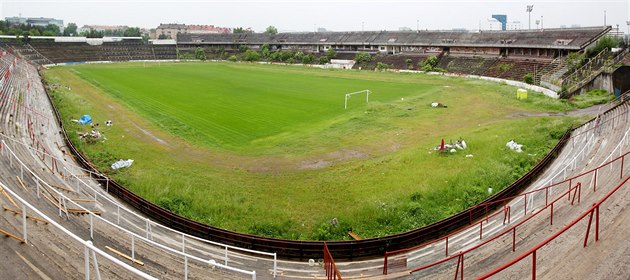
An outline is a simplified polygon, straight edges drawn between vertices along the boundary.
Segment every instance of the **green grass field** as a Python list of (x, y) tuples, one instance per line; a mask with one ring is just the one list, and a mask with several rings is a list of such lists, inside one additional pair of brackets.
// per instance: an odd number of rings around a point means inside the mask
[[(502, 84), (432, 75), (326, 70), (299, 67), (232, 63), (126, 63), (118, 64), (57, 67), (43, 72), (48, 83), (69, 86), (71, 91), (57, 86), (51, 92), (73, 141), (102, 170), (137, 193), (179, 214), (222, 228), (267, 236), (295, 239), (350, 239), (346, 232), (350, 228), (363, 237), (376, 237), (409, 230), (451, 215), (487, 197), (486, 188), (501, 189), (519, 177), (543, 157), (567, 128), (580, 120), (564, 117), (523, 117), (529, 113), (567, 111), (571, 105), (531, 92), (525, 102), (514, 99), (516, 88)], [(87, 113), (99, 124), (111, 118), (115, 126), (100, 128), (108, 140), (94, 144), (79, 142), (76, 132), (89, 130), (69, 121)], [(447, 155), (437, 155), (432, 149), (443, 137), (447, 142), (461, 137), (469, 144), (469, 150)], [(371, 89), (370, 103), (365, 104), (365, 96), (352, 96), (347, 110), (343, 110), (343, 93)], [(114, 171), (108, 167), (115, 159), (135, 159), (132, 168)], [(505, 145), (511, 138), (526, 146), (521, 154), (508, 150)], [(443, 102), (449, 108), (430, 108), (430, 102)], [(339, 220), (339, 226), (329, 225), (332, 218)]]

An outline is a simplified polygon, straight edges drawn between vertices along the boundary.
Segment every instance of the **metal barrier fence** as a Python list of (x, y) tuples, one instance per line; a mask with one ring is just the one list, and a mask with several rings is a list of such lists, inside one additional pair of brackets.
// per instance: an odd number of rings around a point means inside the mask
[[(428, 246), (444, 246), (444, 255), (448, 257), (449, 251), (456, 251), (449, 243), (454, 239), (462, 239), (468, 237), (472, 239), (473, 234), (471, 232), (478, 228), (479, 236), (478, 240), (481, 240), (484, 235), (484, 222), (499, 223), (505, 225), (507, 220), (509, 225), (509, 218), (518, 208), (507, 205), (511, 199), (523, 199), (523, 203), (520, 209), (525, 212), (528, 208), (533, 209), (532, 203), (535, 196), (544, 191), (546, 201), (555, 194), (549, 192), (553, 187), (568, 182), (567, 177), (567, 170), (575, 170), (577, 166), (577, 162), (584, 159), (594, 148), (594, 136), (603, 125), (610, 125), (612, 130), (614, 127), (614, 121), (624, 122), (620, 117), (628, 118), (628, 107), (626, 103), (624, 108), (617, 106), (605, 112), (611, 114), (616, 113), (614, 109), (623, 110), (623, 112), (612, 116), (607, 120), (599, 122), (596, 119), (578, 128), (582, 131), (566, 139), (572, 140), (572, 144), (567, 146), (573, 156), (571, 160), (559, 164), (565, 166), (557, 173), (546, 181), (547, 186), (515, 196), (498, 199), (473, 206), (468, 210), (469, 216), (469, 225), (440, 238), (419, 245), (404, 249), (385, 252), (384, 257), (383, 274), (388, 274), (389, 270), (393, 267), (405, 270), (409, 263), (419, 258), (428, 256), (430, 254), (422, 252), (424, 247), (429, 252)], [(621, 158), (622, 145), (629, 141), (629, 137), (630, 128), (628, 128), (621, 140), (604, 161), (607, 162), (618, 149)], [(585, 143), (579, 151), (573, 151), (576, 140), (581, 138)], [(396, 255), (403, 254), (414, 250), (419, 251), (416, 256), (414, 256), (409, 259), (405, 256), (396, 257)], [(479, 216), (473, 219), (473, 213), (481, 210), (484, 212), (484, 216), (481, 220), (474, 222)], [(502, 209), (493, 214), (487, 214), (496, 209)], [(561, 182), (553, 183), (559, 175)], [(393, 264), (388, 263), (392, 261)]]
[[(204, 239), (174, 230), (144, 217), (129, 209), (123, 205), (107, 196), (100, 193), (100, 188), (92, 186), (82, 178), (90, 179), (99, 175), (79, 167), (70, 168), (67, 166), (63, 166), (61, 171), (57, 171), (68, 183), (75, 182), (75, 191), (87, 193), (93, 197), (96, 205), (96, 201), (106, 209), (113, 209), (115, 214), (104, 213), (100, 216), (122, 227), (151, 239), (152, 241), (159, 242), (163, 245), (182, 252), (186, 252), (201, 258), (223, 259), (223, 266), (229, 266), (229, 260), (234, 260), (234, 263), (242, 265), (242, 263), (237, 260), (248, 257), (243, 254), (265, 256), (270, 258), (270, 269), (274, 279), (277, 275), (277, 254), (247, 249), (220, 243)], [(0, 135), (13, 142), (26, 148), (34, 151), (39, 159), (46, 158), (50, 159), (51, 163), (64, 161), (55, 157), (38, 148), (34, 149), (27, 144), (14, 139), (0, 133)], [(204, 247), (203, 250), (199, 249), (199, 245), (210, 245), (211, 247)], [(109, 182), (106, 182), (105, 187), (106, 193), (109, 186)], [(20, 174), (25, 174), (20, 164)], [(219, 247), (221, 251), (211, 249), (213, 247)], [(263, 260), (258, 258), (257, 263), (260, 264)], [(79, 172), (88, 174), (86, 175), (76, 174)], [(55, 169), (48, 169), (54, 173)], [(42, 162), (47, 166), (47, 161)], [(153, 238), (158, 235), (161, 238)], [(2, 143), (6, 143), (3, 139)]]
[[(410, 273), (413, 273), (432, 268), (444, 264), (457, 258), (456, 271), (456, 280), (459, 272), (462, 280), (464, 273), (464, 263), (465, 255), (470, 254), (484, 246), (492, 244), (500, 246), (500, 241), (506, 242), (504, 236), (511, 235), (511, 246), (511, 251), (514, 252), (516, 248), (517, 229), (540, 214), (547, 212), (549, 213), (549, 224), (553, 226), (554, 218), (554, 205), (557, 212), (558, 204), (564, 201), (570, 206), (580, 203), (583, 198), (583, 194), (588, 190), (588, 187), (592, 187), (592, 193), (597, 192), (598, 182), (597, 175), (599, 170), (608, 171), (606, 178), (612, 178), (615, 173), (606, 167), (611, 167), (616, 164), (619, 168), (619, 179), (622, 179), (624, 174), (624, 159), (630, 152), (626, 152), (624, 155), (593, 169), (570, 178), (562, 182), (555, 184), (544, 189), (544, 204), (542, 204), (542, 195), (539, 195), (540, 199), (536, 200), (542, 205), (534, 206), (538, 210), (528, 217), (525, 209), (522, 216), (523, 220), (504, 230), (500, 233), (470, 248), (465, 249), (451, 256), (411, 270)], [(559, 196), (550, 202), (548, 194), (550, 188), (560, 189), (568, 182), (568, 189)], [(503, 222), (510, 220), (510, 214), (508, 210), (506, 214), (503, 218)], [(486, 220), (481, 220), (479, 233), (481, 238), (483, 224)], [(525, 208), (528, 205), (527, 200), (523, 198)], [(583, 184), (586, 189), (583, 191)], [(443, 265), (440, 269), (444, 269)]]
[[(68, 211), (68, 205), (72, 206), (85, 212), (89, 218), (89, 223), (90, 237), (94, 238), (95, 222), (102, 222), (107, 226), (109, 231), (117, 230), (129, 236), (131, 245), (131, 257), (135, 262), (136, 246), (136, 241), (144, 243), (154, 248), (158, 248), (164, 252), (183, 258), (185, 264), (183, 274), (186, 280), (188, 276), (188, 261), (193, 260), (230, 271), (250, 275), (253, 280), (256, 279), (256, 271), (248, 271), (228, 266), (217, 262), (210, 258), (205, 259), (189, 254), (184, 250), (180, 251), (157, 242), (153, 241), (154, 236), (152, 232), (151, 223), (148, 219), (137, 216), (128, 216), (127, 219), (142, 219), (146, 226), (144, 229), (136, 227), (136, 231), (125, 228), (102, 217), (96, 214), (91, 210), (86, 208), (48, 184), (45, 180), (42, 179), (25, 164), (22, 161), (6, 144), (2, 139), (2, 151), (6, 150), (10, 165), (13, 166), (13, 160), (17, 161), (20, 167), (20, 177), (24, 182), (24, 171), (32, 176), (36, 186), (36, 192), (38, 197), (45, 191), (53, 194), (58, 202), (55, 206), (59, 209), (59, 217), (65, 213), (66, 218), (69, 218)], [(94, 203), (101, 202), (106, 202), (110, 200), (100, 200), (105, 197), (94, 190)], [(118, 212), (118, 222), (120, 222), (120, 212)], [(129, 224), (138, 224), (137, 220)]]
[[(423, 265), (418, 268), (411, 270), (412, 273), (431, 268), (458, 258), (457, 271), (463, 275), (463, 262), (464, 256), (508, 234), (512, 233), (512, 252), (516, 247), (515, 241), (518, 228), (547, 209), (550, 213), (550, 224), (553, 225), (554, 206), (566, 197), (569, 204), (580, 203), (582, 196), (582, 185), (591, 186), (595, 193), (597, 186), (597, 176), (598, 170), (618, 164), (619, 168), (619, 177), (622, 178), (625, 166), (624, 160), (630, 153), (629, 151), (621, 156), (598, 167), (555, 184), (519, 195), (513, 198), (514, 202), (512, 206), (504, 205), (503, 210), (487, 216), (471, 226), (456, 233), (469, 232), (471, 236), (478, 235), (480, 242), (484, 234), (489, 235), (493, 234), (488, 229), (491, 224), (509, 225), (513, 222), (517, 222), (510, 227), (502, 229), (500, 233), (471, 247), (466, 243), (458, 250), (450, 249), (458, 253), (449, 256), (449, 240), (454, 239), (452, 235), (429, 243), (424, 246), (432, 244), (443, 245), (446, 257), (437, 261)], [(407, 267), (410, 262), (405, 255), (394, 257), (393, 263)], [(388, 253), (385, 257), (384, 274), (387, 274), (389, 256), (406, 253), (402, 250)], [(560, 194), (551, 201), (550, 198), (554, 192)], [(534, 200), (527, 200), (528, 195)], [(460, 241), (467, 238), (459, 237)], [(533, 214), (528, 216), (528, 212)], [(495, 232), (499, 230), (494, 228)]]
[(27, 210), (34, 212), (44, 220), (65, 234), (71, 239), (81, 244), (84, 248), (84, 271), (86, 280), (90, 280), (90, 256), (92, 259), (92, 265), (96, 273), (96, 279), (101, 279), (99, 265), (96, 256), (100, 256), (120, 267), (130, 272), (136, 276), (145, 279), (153, 279), (157, 280), (158, 278), (151, 276), (108, 254), (93, 245), (91, 241), (81, 239), (81, 238), (65, 228), (30, 204), (4, 184), (5, 183), (0, 182), (0, 187), (14, 198), (20, 203), (22, 204), (22, 222), (23, 226), (22, 231), (22, 235), (25, 243), (28, 243)]
[(536, 265), (537, 251), (554, 240), (588, 216), (588, 222), (583, 243), (583, 247), (587, 247), (593, 219), (595, 215), (595, 241), (599, 241), (600, 223), (600, 206), (606, 201), (622, 187), (627, 183), (630, 178), (628, 175), (625, 179), (600, 200), (567, 225), (557, 232), (518, 257), (507, 263), (481, 276), (476, 279), (486, 279), (499, 273), (509, 267), (517, 263), (531, 255), (532, 257), (532, 279), (535, 280), (537, 270)]
[(324, 263), (325, 273), (327, 277), (328, 280), (342, 280), (342, 278), (334, 260), (326, 244), (326, 242), (324, 242)]

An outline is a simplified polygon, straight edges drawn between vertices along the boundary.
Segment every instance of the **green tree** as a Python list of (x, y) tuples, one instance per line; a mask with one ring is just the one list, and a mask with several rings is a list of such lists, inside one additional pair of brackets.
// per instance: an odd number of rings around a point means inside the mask
[(333, 48), (329, 48), (326, 53), (326, 57), (328, 58), (328, 62), (329, 61), (335, 57), (336, 56), (336, 52)]
[(272, 35), (274, 35), (278, 33), (278, 31), (276, 27), (270, 25), (270, 26), (267, 27), (264, 33)]
[(49, 31), (56, 35), (62, 35), (60, 31), (60, 30), (59, 26), (53, 24), (49, 24), (45, 26), (43, 31)]
[(621, 39), (616, 38), (611, 36), (603, 36), (597, 43), (595, 46), (588, 49), (585, 51), (586, 58), (591, 58), (595, 56), (601, 52), (602, 51), (606, 49), (610, 50), (612, 48), (618, 47), (620, 43)]
[(261, 52), (262, 58), (267, 59), (271, 56), (270, 48), (269, 44), (265, 43), (266, 44), (263, 44), (261, 48)]
[(204, 61), (207, 59), (204, 49), (200, 47), (197, 47), (195, 50), (195, 59), (201, 60)]
[(246, 29), (242, 27), (236, 27), (238, 28), (234, 28), (232, 32), (235, 33), (254, 33), (252, 29), (250, 28), (246, 28)]
[(45, 36), (56, 36), (56, 33), (55, 35), (52, 31), (46, 30), (40, 35)]
[(30, 37), (31, 36), (39, 36), (41, 35), (39, 31), (40, 30), (34, 29), (32, 29), (28, 31)]
[(372, 58), (370, 54), (366, 52), (357, 52), (354, 59), (356, 63), (360, 64), (362, 63), (366, 63), (370, 61), (371, 61)]
[(105, 35), (104, 34), (102, 31), (98, 31), (94, 29), (90, 29), (89, 31), (84, 31), (81, 35), (86, 37), (89, 38), (101, 38)]
[(76, 36), (77, 34), (77, 27), (76, 23), (68, 23), (68, 24), (64, 30), (63, 35), (66, 36)]
[(158, 39), (168, 39), (168, 37), (164, 34), (160, 34), (158, 37)]
[(30, 34), (29, 31), (22, 31), (22, 38), (21, 36), (22, 43), (26, 44), (27, 43), (30, 41), (29, 34)]
[(141, 37), (141, 33), (139, 27), (132, 27), (130, 28), (126, 28), (128, 29), (124, 30), (123, 35), (125, 37)]

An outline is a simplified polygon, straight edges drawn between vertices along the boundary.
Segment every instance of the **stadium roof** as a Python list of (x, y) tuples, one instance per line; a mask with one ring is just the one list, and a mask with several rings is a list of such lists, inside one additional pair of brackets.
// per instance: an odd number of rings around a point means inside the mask
[(474, 47), (547, 48), (558, 49), (581, 50), (607, 33), (611, 30), (610, 26), (555, 29), (533, 30), (499, 31), (466, 32), (456, 31), (376, 31), (354, 32), (320, 32), (298, 33), (281, 33), (274, 35), (262, 33), (212, 34), (178, 34), (178, 44), (260, 44), (323, 45), (394, 45), (447, 47), (448, 46)]

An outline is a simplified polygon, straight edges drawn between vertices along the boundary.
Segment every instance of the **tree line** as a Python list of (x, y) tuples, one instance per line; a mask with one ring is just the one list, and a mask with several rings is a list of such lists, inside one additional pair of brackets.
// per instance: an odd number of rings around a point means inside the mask
[(130, 37), (141, 37), (142, 35), (139, 27), (131, 27), (109, 30), (100, 31), (93, 29), (87, 30), (79, 33), (76, 23), (68, 23), (62, 33), (58, 26), (53, 24), (49, 24), (45, 26), (39, 26), (28, 24), (10, 24), (6, 21), (0, 19), (0, 35), (13, 35), (26, 37), (33, 36), (79, 36), (91, 38), (101, 38), (105, 36)]

